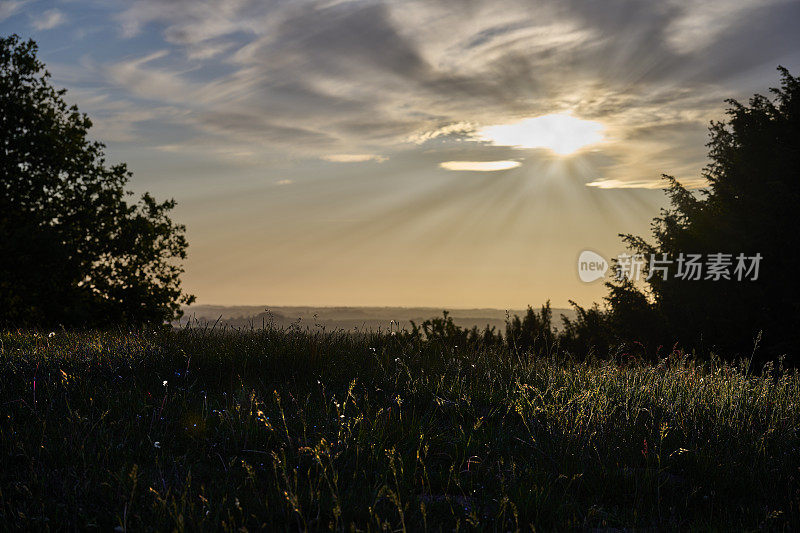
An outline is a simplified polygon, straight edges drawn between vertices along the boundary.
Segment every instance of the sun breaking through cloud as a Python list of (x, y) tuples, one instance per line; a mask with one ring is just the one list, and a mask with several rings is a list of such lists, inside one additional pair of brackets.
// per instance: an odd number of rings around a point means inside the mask
[(477, 131), (477, 135), (479, 139), (491, 142), (497, 145), (524, 148), (546, 148), (560, 155), (568, 155), (584, 147), (599, 143), (604, 140), (604, 126), (599, 122), (579, 119), (567, 114), (550, 114), (507, 124), (484, 127)]

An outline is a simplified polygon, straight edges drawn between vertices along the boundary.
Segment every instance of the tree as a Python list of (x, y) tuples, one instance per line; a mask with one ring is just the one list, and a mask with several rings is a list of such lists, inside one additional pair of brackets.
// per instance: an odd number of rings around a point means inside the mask
[[(703, 173), (710, 186), (696, 195), (684, 188), (675, 178), (667, 176), (670, 204), (653, 223), (654, 243), (633, 235), (621, 236), (631, 249), (646, 256), (665, 253), (673, 259), (682, 254), (731, 254), (735, 265), (737, 255), (762, 256), (758, 280), (741, 282), (732, 275), (731, 279), (690, 281), (676, 279), (677, 265), (672, 264), (665, 281), (660, 274), (653, 276), (644, 290), (612, 283), (609, 300), (612, 315), (623, 317), (635, 307), (640, 316), (643, 302), (647, 301), (649, 324), (628, 325), (630, 335), (644, 334), (652, 344), (676, 339), (686, 346), (712, 348), (731, 356), (750, 356), (755, 338), (763, 331), (763, 354), (772, 356), (797, 351), (800, 334), (800, 139), (800, 81), (780, 66), (781, 88), (771, 89), (774, 99), (755, 94), (746, 106), (734, 100), (728, 100), (727, 120), (710, 125), (709, 162)], [(625, 328), (626, 324), (616, 324), (617, 332)]]
[(37, 59), (37, 45), (32, 41), (22, 42), (17, 35), (0, 39), (0, 136), (3, 156), (0, 165), (0, 323), (10, 326), (99, 326), (113, 324), (137, 325), (167, 321), (180, 315), (180, 304), (193, 302), (194, 297), (183, 293), (180, 286), (181, 260), (186, 258), (185, 226), (173, 223), (167, 213), (176, 206), (173, 200), (158, 202), (147, 193), (136, 202), (128, 201), (133, 194), (124, 188), (132, 175), (124, 164), (108, 165), (103, 144), (87, 138), (92, 122), (74, 106), (68, 106), (63, 97), (66, 91), (53, 89), (43, 63)]
[(523, 318), (516, 315), (506, 322), (506, 339), (510, 349), (525, 352), (533, 352), (537, 354), (548, 354), (553, 350), (556, 339), (555, 331), (552, 325), (552, 312), (549, 299), (541, 308), (539, 314), (529, 306)]
[(570, 304), (575, 311), (575, 318), (571, 319), (561, 314), (563, 328), (558, 337), (559, 346), (574, 358), (589, 358), (593, 355), (600, 358), (608, 357), (613, 343), (610, 337), (609, 314), (603, 310), (596, 303), (587, 310), (570, 299)]

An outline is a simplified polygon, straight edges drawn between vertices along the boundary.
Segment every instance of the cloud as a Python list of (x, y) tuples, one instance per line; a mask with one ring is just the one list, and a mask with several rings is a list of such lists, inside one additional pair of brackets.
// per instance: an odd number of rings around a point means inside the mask
[(283, 179), (275, 182), (275, 185), (282, 186), (288, 185), (293, 183), (293, 180), (289, 179)]
[(124, 88), (137, 96), (155, 100), (170, 101), (185, 101), (188, 96), (199, 89), (193, 87), (176, 72), (164, 69), (153, 68), (147, 65), (169, 55), (169, 50), (162, 49), (139, 58), (122, 61), (111, 64), (107, 67), (107, 73), (111, 81), (117, 85)]
[(161, 0), (137, 0), (130, 3), (128, 8), (117, 17), (126, 37), (132, 37), (142, 32), (145, 27), (152, 23), (164, 24), (163, 29), (165, 38), (170, 42), (186, 45), (201, 43), (219, 37), (242, 31), (254, 31), (260, 24), (260, 17), (254, 16), (254, 5), (262, 10), (269, 9), (250, 0), (172, 0), (168, 2)]
[(49, 9), (38, 15), (31, 17), (33, 18), (32, 23), (35, 29), (42, 31), (43, 30), (50, 30), (62, 24), (66, 21), (65, 15), (57, 9)]
[(185, 114), (179, 109), (173, 106), (139, 106), (127, 100), (112, 97), (108, 93), (98, 89), (78, 89), (67, 92), (67, 98), (69, 102), (76, 102), (79, 108), (91, 116), (93, 125), (90, 131), (91, 137), (107, 142), (133, 142), (146, 140), (154, 143), (153, 133), (145, 131), (144, 124), (158, 120), (179, 123)]
[(467, 122), (457, 122), (432, 129), (419, 132), (413, 134), (408, 137), (408, 141), (417, 144), (422, 144), (426, 142), (437, 138), (453, 136), (462, 137), (467, 136), (473, 133), (475, 129), (475, 125)]
[[(127, 36), (150, 31), (157, 50), (105, 66), (109, 81), (133, 98), (184, 109), (187, 115), (180, 120), (188, 138), (216, 139), (220, 144), (247, 144), (249, 149), (319, 158), (329, 154), (391, 154), (423, 144), (425, 150), (467, 144), (479, 151), (504, 143), (501, 127), (548, 115), (568, 113), (607, 126), (607, 141), (598, 146), (616, 162), (601, 169), (604, 178), (633, 182), (661, 172), (697, 173), (705, 157), (690, 144), (705, 133), (707, 120), (720, 116), (722, 98), (731, 95), (730, 80), (742, 79), (767, 58), (797, 57), (800, 39), (792, 37), (775, 38), (769, 29), (791, 13), (771, 14), (771, 9), (788, 9), (788, 0), (768, 0), (770, 9), (753, 0), (721, 0), (721, 4), (688, 0), (667, 0), (659, 4), (630, 0), (534, 3), (524, 0), (468, 2), (454, 10), (452, 0), (410, 0), (402, 5), (374, 0), (345, 1), (311, 0), (264, 2), (248, 0), (134, 0), (116, 17)], [(748, 50), (730, 48), (731, 37), (754, 13), (766, 18), (748, 30)], [(633, 133), (679, 122), (688, 124), (681, 132), (664, 130), (658, 138), (631, 137)], [(477, 153), (468, 159), (490, 159), (493, 155)], [(542, 145), (526, 141), (514, 146)]]
[(387, 160), (386, 157), (374, 154), (335, 154), (323, 156), (322, 159), (327, 161), (341, 163), (365, 162), (370, 161), (383, 162)]
[(452, 171), (466, 171), (489, 172), (513, 169), (518, 167), (522, 164), (518, 161), (507, 160), (505, 161), (448, 161), (440, 163), (440, 167)]
[(250, 142), (263, 145), (280, 145), (284, 146), (311, 145), (319, 148), (335, 144), (334, 140), (324, 132), (298, 126), (286, 125), (267, 120), (264, 116), (233, 111), (221, 111), (215, 112), (201, 113), (195, 123), (205, 131), (236, 139), (240, 142)]
[(21, 0), (4, 0), (0, 2), (0, 22), (1, 22), (13, 16), (21, 11), (21, 8), (28, 2)]
[[(666, 180), (629, 180), (607, 179), (596, 179), (591, 182), (587, 183), (586, 186), (602, 189), (663, 189), (667, 187)], [(708, 182), (703, 179), (696, 179), (692, 180), (679, 180), (682, 185), (688, 189), (700, 189), (708, 186)]]
[(747, 17), (757, 9), (769, 8), (776, 4), (784, 3), (790, 0), (763, 0), (756, 2), (749, 0), (717, 0), (713, 2), (698, 0), (672, 0), (671, 4), (677, 11), (679, 15), (672, 19), (667, 29), (667, 43), (680, 53), (689, 53), (706, 47), (713, 43), (724, 31)]
[(187, 57), (191, 60), (198, 60), (202, 61), (211, 59), (227, 51), (233, 46), (233, 43), (224, 43), (215, 43), (203, 44), (187, 49)]

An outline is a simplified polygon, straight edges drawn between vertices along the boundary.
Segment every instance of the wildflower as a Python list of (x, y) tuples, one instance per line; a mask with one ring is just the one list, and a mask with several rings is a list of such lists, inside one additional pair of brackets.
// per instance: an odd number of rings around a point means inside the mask
[(48, 338), (52, 338), (56, 335), (55, 332), (51, 332), (48, 334)]
[(163, 386), (166, 387), (167, 387), (168, 383), (167, 379), (166, 381), (165, 379), (162, 383)]
[(161, 444), (160, 441), (155, 441), (153, 444), (154, 448), (159, 449), (161, 448)]

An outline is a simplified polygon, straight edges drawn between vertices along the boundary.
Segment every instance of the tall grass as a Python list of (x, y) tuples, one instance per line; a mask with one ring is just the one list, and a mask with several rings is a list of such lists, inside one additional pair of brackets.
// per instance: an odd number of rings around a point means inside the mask
[(595, 361), (564, 362), (557, 355), (517, 354), (498, 347), (420, 341), (402, 336), (290, 330), (219, 331), (191, 329), (157, 333), (0, 333), (0, 522), (9, 528), (133, 530), (299, 529), (384, 530), (655, 528), (786, 529), (800, 526), (799, 378), (796, 371), (768, 367), (756, 375), (743, 365), (701, 363), (676, 355), (656, 365)]

